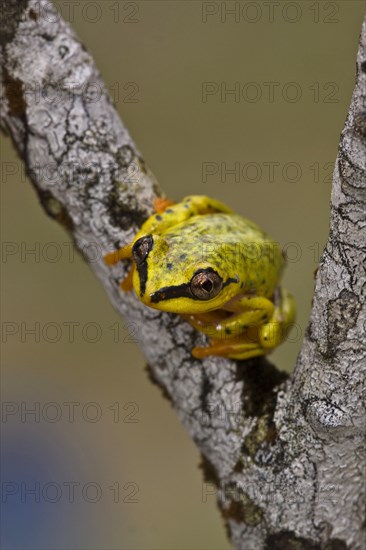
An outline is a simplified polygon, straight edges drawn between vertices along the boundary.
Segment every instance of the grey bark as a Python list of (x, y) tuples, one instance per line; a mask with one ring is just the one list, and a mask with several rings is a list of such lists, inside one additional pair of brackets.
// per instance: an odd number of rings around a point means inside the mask
[(104, 265), (101, 255), (130, 240), (144, 219), (152, 213), (152, 199), (161, 193), (154, 178), (118, 116), (92, 58), (70, 28), (48, 2), (2, 0), (2, 78), (1, 127), (11, 138), (25, 164), (32, 182), (47, 213), (65, 226), (100, 280), (116, 310), (137, 327), (139, 341), (147, 359), (152, 380), (159, 384), (202, 453), (206, 493), (215, 492), (232, 541), (236, 548), (248, 550), (264, 548), (299, 549), (363, 549), (365, 540), (364, 477), (364, 455), (365, 415), (363, 395), (365, 367), (365, 299), (366, 75), (366, 28), (364, 23), (357, 58), (357, 78), (348, 117), (342, 134), (334, 172), (329, 239), (319, 267), (310, 322), (293, 376), (288, 378), (263, 358), (243, 363), (212, 357), (202, 361), (193, 359), (189, 350), (205, 339), (177, 316), (157, 312), (142, 305), (132, 293), (121, 293), (118, 285), (127, 268), (122, 262), (111, 270)]

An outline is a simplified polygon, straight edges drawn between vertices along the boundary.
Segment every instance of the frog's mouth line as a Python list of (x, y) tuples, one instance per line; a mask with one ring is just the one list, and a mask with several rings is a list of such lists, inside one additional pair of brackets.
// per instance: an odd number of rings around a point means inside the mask
[[(203, 301), (203, 300), (194, 295), (191, 290), (190, 283), (184, 283), (180, 285), (164, 287), (150, 295), (151, 303), (158, 303), (158, 302), (176, 298), (180, 298), (184, 297), (189, 298), (193, 300), (199, 301)], [(237, 283), (239, 282), (237, 278), (229, 278), (223, 283), (222, 288), (232, 283)]]
[(186, 297), (191, 299), (198, 300), (198, 298), (194, 296), (191, 290), (189, 283), (184, 283), (180, 285), (164, 287), (150, 295), (150, 299), (152, 303), (157, 303), (161, 301), (177, 298)]

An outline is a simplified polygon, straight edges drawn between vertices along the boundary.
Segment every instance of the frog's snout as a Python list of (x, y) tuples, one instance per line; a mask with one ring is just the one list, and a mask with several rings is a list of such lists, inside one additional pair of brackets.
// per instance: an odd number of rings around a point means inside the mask
[(150, 251), (152, 250), (154, 243), (153, 237), (150, 235), (142, 237), (135, 242), (132, 249), (132, 256), (136, 266), (139, 275), (140, 285), (140, 296), (143, 297), (145, 293), (146, 289), (146, 284), (148, 277), (148, 269), (147, 258)]

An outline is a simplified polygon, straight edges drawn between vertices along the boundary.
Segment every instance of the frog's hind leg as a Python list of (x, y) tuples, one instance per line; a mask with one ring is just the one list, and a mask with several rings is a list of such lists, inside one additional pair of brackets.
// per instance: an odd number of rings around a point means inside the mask
[(279, 288), (276, 290), (277, 295), (275, 298), (275, 308), (273, 314), (269, 323), (265, 323), (261, 328), (260, 333), (260, 343), (263, 348), (269, 351), (276, 347), (284, 341), (290, 329), (294, 322), (296, 314), (296, 307), (294, 298), (287, 290)]
[(284, 340), (295, 317), (295, 304), (292, 295), (285, 290), (277, 289), (274, 302), (262, 297), (245, 297), (240, 300), (240, 307), (244, 309), (241, 313), (218, 319), (216, 323), (213, 316), (210, 323), (210, 319), (200, 319), (194, 318), (188, 319), (191, 324), (212, 338), (209, 347), (195, 347), (191, 353), (197, 358), (202, 358), (211, 355), (223, 356), (243, 360), (269, 353)]
[(252, 297), (243, 297), (237, 301), (235, 313), (222, 309), (201, 314), (185, 315), (183, 317), (198, 330), (204, 333), (214, 340), (232, 340), (242, 338), (243, 334), (254, 328), (258, 333), (258, 328), (272, 317), (275, 307), (272, 301), (262, 297)]
[(238, 301), (239, 313), (234, 313), (223, 310), (218, 310), (202, 314), (184, 316), (194, 327), (211, 338), (209, 347), (196, 347), (192, 350), (192, 354), (197, 358), (202, 358), (210, 355), (214, 355), (246, 359), (260, 355), (263, 355), (266, 351), (260, 344), (260, 329), (261, 325), (272, 317), (275, 307), (273, 302), (263, 297), (257, 297), (245, 296)]

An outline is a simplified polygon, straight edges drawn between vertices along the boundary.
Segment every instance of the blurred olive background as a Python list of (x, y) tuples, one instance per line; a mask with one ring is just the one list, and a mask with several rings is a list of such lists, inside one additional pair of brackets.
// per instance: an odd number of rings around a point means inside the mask
[[(298, 305), (297, 325), (288, 342), (272, 355), (275, 364), (289, 371), (294, 367), (310, 311), (314, 281), (313, 274), (327, 237), (332, 171), (354, 84), (357, 44), (365, 7), (364, 1), (310, 2), (226, 2), (173, 1), (109, 2), (60, 2), (56, 4), (94, 56), (123, 119), (167, 195), (175, 200), (192, 193), (211, 194), (262, 225), (271, 235), (286, 246), (290, 260), (285, 276), (285, 286), (295, 294)], [(45, 215), (9, 139), (1, 138), (2, 174), (2, 389), (3, 407), (2, 430), (3, 521), (1, 549), (230, 549), (212, 489), (203, 485), (197, 451), (166, 400), (146, 376), (144, 358), (124, 322), (113, 310), (96, 278), (78, 256), (71, 254), (66, 233)], [(240, 97), (224, 93), (236, 87)], [(235, 167), (241, 173), (224, 172)]]

